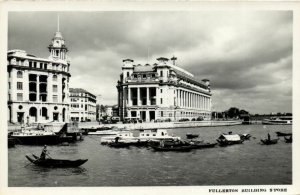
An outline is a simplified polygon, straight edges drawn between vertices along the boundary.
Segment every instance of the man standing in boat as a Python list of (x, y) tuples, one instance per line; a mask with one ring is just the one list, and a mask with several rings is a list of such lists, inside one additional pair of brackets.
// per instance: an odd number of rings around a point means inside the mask
[(268, 135), (268, 139), (270, 142), (271, 138), (269, 132)]
[(47, 145), (45, 145), (40, 156), (40, 160), (45, 160), (47, 153)]

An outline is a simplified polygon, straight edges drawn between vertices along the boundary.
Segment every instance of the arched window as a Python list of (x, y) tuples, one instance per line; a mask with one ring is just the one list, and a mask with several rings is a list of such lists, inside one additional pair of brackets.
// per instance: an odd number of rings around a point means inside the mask
[(57, 75), (53, 75), (53, 81), (57, 81)]
[(23, 75), (22, 71), (18, 71), (17, 74), (17, 78), (22, 78), (23, 76)]

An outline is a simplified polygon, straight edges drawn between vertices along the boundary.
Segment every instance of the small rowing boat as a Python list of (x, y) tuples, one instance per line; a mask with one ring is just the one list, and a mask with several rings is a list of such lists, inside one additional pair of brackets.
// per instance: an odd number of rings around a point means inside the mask
[(277, 144), (277, 143), (279, 139), (261, 139), (261, 141), (264, 145), (268, 145)]
[(193, 139), (199, 137), (199, 135), (197, 134), (187, 133), (186, 135), (187, 139)]
[(50, 158), (44, 159), (43, 160), (38, 157), (37, 156), (33, 154), (33, 158), (27, 155), (26, 156), (27, 159), (32, 163), (38, 166), (45, 167), (65, 168), (68, 167), (76, 167), (80, 166), (89, 160), (87, 159), (70, 160), (58, 159), (54, 159)]
[(292, 133), (285, 133), (277, 131), (277, 133), (276, 131), (277, 136), (292, 136)]
[(156, 151), (176, 151), (183, 152), (187, 152), (193, 149), (193, 147), (191, 146), (168, 146), (170, 147), (164, 146), (150, 146)]

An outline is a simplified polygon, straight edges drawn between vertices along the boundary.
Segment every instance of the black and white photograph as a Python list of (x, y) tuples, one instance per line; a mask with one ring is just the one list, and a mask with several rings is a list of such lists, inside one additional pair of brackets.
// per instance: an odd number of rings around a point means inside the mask
[[(5, 140), (4, 157), (1, 162), (7, 163), (5, 170), (6, 190), (22, 188), (34, 190), (50, 186), (48, 193), (56, 187), (90, 187), (119, 189), (118, 195), (123, 193), (124, 187), (149, 189), (156, 187), (164, 190), (191, 187), (189, 192), (202, 188), (203, 194), (236, 193), (266, 193), (295, 194), (299, 193), (295, 187), (295, 143), (297, 139), (294, 95), (299, 93), (295, 90), (295, 50), (297, 46), (295, 42), (295, 22), (299, 22), (295, 16), (295, 10), (290, 7), (271, 9), (247, 9), (243, 6), (219, 8), (211, 6), (201, 9), (199, 5), (187, 4), (181, 9), (162, 5), (163, 9), (157, 9), (161, 4), (157, 1), (154, 8), (141, 4), (139, 8), (129, 6), (125, 9), (122, 5), (96, 9), (90, 4), (91, 9), (44, 9), (28, 7), (7, 9), (5, 20), (6, 28), (4, 47), (4, 59), (1, 70), (1, 83), (3, 106), (1, 117), (3, 124), (1, 140)], [(152, 194), (146, 190), (143, 194)]]

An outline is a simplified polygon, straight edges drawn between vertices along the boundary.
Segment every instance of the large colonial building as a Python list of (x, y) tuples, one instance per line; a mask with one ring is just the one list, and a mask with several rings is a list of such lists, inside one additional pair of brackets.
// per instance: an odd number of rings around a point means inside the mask
[(162, 57), (157, 59), (159, 62), (152, 65), (133, 65), (134, 60), (129, 59), (123, 60), (122, 72), (117, 86), (118, 94), (119, 115), (123, 121), (125, 118), (138, 119), (145, 121), (151, 121), (159, 119), (166, 120), (177, 121), (181, 119), (187, 119), (191, 120), (199, 118), (206, 120), (210, 119), (211, 111), (211, 94), (209, 80), (205, 79), (201, 81), (197, 79), (190, 73), (176, 65), (176, 58), (174, 57), (170, 60)]
[(11, 123), (39, 123), (56, 121), (63, 122), (69, 122), (69, 87), (68, 89), (70, 75), (69, 71), (70, 65), (67, 55), (68, 50), (65, 44), (65, 42), (60, 32), (56, 32), (52, 41), (48, 47), (50, 54), (49, 58), (40, 58), (33, 55), (29, 54), (22, 50), (12, 50), (8, 51), (7, 58), (8, 86), (8, 118)]
[(71, 99), (70, 106), (70, 117), (71, 121), (78, 121), (82, 122), (87, 121), (96, 121), (96, 96), (89, 92), (83, 89), (79, 88), (70, 88), (70, 101)]

